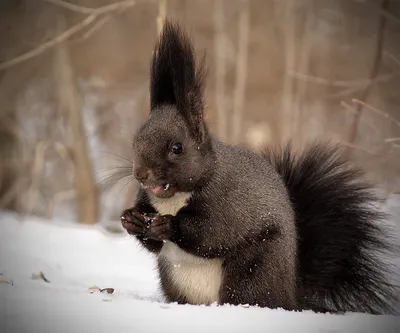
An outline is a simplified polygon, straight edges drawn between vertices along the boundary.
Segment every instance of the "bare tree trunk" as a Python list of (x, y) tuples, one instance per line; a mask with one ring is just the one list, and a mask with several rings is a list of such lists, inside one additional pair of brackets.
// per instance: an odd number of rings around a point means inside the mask
[[(380, 10), (377, 15), (380, 15), (380, 19), (378, 25), (376, 45), (373, 64), (371, 69), (370, 78), (370, 82), (362, 93), (359, 99), (366, 103), (372, 88), (372, 83), (377, 75), (378, 74), (381, 62), (383, 49), (385, 28), (387, 20), (385, 15), (382, 15), (382, 12), (386, 12), (388, 11), (390, 0), (381, 0)], [(353, 145), (356, 139), (359, 125), (363, 111), (363, 105), (359, 103), (356, 108), (357, 112), (355, 116), (354, 121), (351, 127), (348, 141), (350, 145)], [(350, 147), (347, 150), (347, 154), (350, 155), (352, 151)]]
[[(315, 0), (310, 0), (308, 4), (307, 9), (304, 20), (305, 20), (304, 25), (301, 44), (301, 52), (299, 56), (299, 60), (298, 69), (300, 73), (308, 73), (309, 71), (311, 54), (312, 46), (312, 38), (310, 32), (313, 26), (314, 22), (315, 4)], [(307, 103), (305, 100), (307, 92), (308, 86), (308, 81), (298, 81), (297, 84), (298, 89), (297, 90), (294, 97), (294, 105), (297, 106), (292, 109), (293, 117), (292, 121), (293, 127), (293, 136), (296, 137), (296, 142), (301, 143), (304, 138), (303, 125), (302, 121), (303, 119), (303, 110)]]
[(19, 127), (17, 116), (16, 104), (19, 94), (22, 90), (26, 81), (32, 76), (37, 67), (37, 62), (33, 62), (5, 72), (0, 73), (0, 174), (0, 209), (21, 212), (23, 204), (18, 200), (18, 192), (26, 188), (29, 181), (25, 167), (21, 157), (23, 141), (23, 134)]
[(214, 37), (214, 44), (216, 64), (216, 93), (217, 123), (217, 131), (220, 139), (224, 141), (228, 139), (228, 125), (226, 113), (225, 92), (225, 85), (226, 67), (225, 54), (226, 50), (225, 43), (225, 29), (224, 6), (223, 0), (215, 0), (214, 17), (215, 34)]
[(159, 0), (159, 13), (157, 19), (158, 35), (160, 35), (166, 18), (167, 13), (168, 1), (166, 0)]
[(245, 103), (246, 88), (247, 70), (248, 48), (250, 18), (249, 1), (247, 0), (240, 0), (241, 4), (239, 23), (238, 44), (237, 49), (238, 49), (236, 63), (236, 81), (234, 93), (233, 125), (232, 130), (232, 141), (234, 144), (238, 144), (240, 139), (241, 129), (243, 114), (243, 107)]
[[(69, 121), (69, 126), (72, 134), (74, 158), (75, 174), (77, 194), (77, 201), (79, 212), (79, 219), (81, 223), (88, 224), (93, 224), (97, 223), (99, 218), (98, 195), (95, 178), (93, 174), (93, 169), (89, 158), (89, 154), (86, 139), (86, 133), (83, 118), (82, 107), (79, 94), (76, 88), (72, 66), (69, 56), (69, 51), (65, 42), (61, 42), (56, 49), (56, 68), (59, 97), (61, 107), (65, 112)], [(64, 20), (60, 16), (60, 27), (65, 28)]]
[[(159, 0), (158, 7), (158, 15), (156, 19), (157, 29), (157, 38), (159, 38), (161, 33), (167, 16), (168, 6), (168, 0)], [(145, 106), (144, 111), (142, 116), (144, 121), (145, 120), (146, 120), (149, 114), (150, 104), (150, 92), (148, 92), (146, 96), (147, 96), (145, 103)], [(133, 198), (129, 196), (127, 196), (125, 202), (125, 207), (128, 208), (132, 206)], [(137, 194), (137, 190), (134, 191), (136, 192), (135, 197)]]
[[(156, 19), (157, 31), (157, 38), (159, 38), (162, 31), (167, 14), (168, 6), (168, 0), (159, 0), (158, 5), (158, 15)], [(143, 120), (146, 120), (149, 115), (150, 107), (150, 90), (147, 94), (147, 100), (145, 101), (145, 105), (146, 107), (144, 108), (142, 118), (143, 116)]]
[[(295, 15), (293, 15), (294, 1), (292, 0), (286, 0), (283, 5), (284, 7), (284, 24), (286, 27), (286, 32), (284, 38), (285, 71), (287, 73), (294, 71), (296, 64), (296, 22)], [(293, 98), (294, 90), (294, 81), (290, 76), (286, 75), (284, 79), (284, 84), (282, 98), (282, 115), (281, 140), (284, 142), (290, 139), (293, 134), (293, 129), (294, 123), (293, 118), (294, 108)]]
[(16, 139), (5, 125), (4, 117), (12, 121), (16, 120), (14, 116), (9, 110), (8, 106), (6, 110), (3, 109), (0, 117), (1, 121), (0, 128), (0, 189), (0, 209), (12, 210), (13, 211), (17, 210), (17, 204), (16, 195), (10, 195), (10, 191), (13, 191), (13, 186), (16, 181), (18, 176), (14, 166), (12, 165), (15, 159), (14, 157), (17, 146), (17, 141)]

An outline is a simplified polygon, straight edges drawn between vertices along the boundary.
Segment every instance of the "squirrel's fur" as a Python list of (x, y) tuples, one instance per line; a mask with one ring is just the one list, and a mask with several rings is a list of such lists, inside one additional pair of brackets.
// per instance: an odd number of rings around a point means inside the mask
[[(135, 175), (143, 184), (131, 212), (140, 218), (140, 214), (158, 213), (167, 222), (158, 229), (154, 225), (153, 237), (130, 227), (137, 222), (124, 218), (123, 225), (150, 251), (157, 254), (161, 288), (168, 301), (196, 304), (224, 303), (237, 304), (244, 303), (275, 308), (280, 307), (292, 310), (310, 309), (315, 311), (393, 313), (396, 299), (395, 289), (388, 280), (388, 268), (381, 259), (380, 253), (391, 246), (381, 221), (386, 217), (377, 207), (379, 200), (359, 169), (343, 158), (338, 147), (323, 143), (314, 143), (303, 153), (296, 155), (289, 145), (282, 149), (266, 150), (259, 154), (220, 142), (210, 134), (203, 117), (206, 70), (203, 61), (197, 65), (190, 39), (177, 25), (167, 20), (154, 52), (151, 71), (151, 102), (150, 117), (134, 136)], [(183, 153), (171, 154), (171, 145), (178, 142), (183, 148)]]

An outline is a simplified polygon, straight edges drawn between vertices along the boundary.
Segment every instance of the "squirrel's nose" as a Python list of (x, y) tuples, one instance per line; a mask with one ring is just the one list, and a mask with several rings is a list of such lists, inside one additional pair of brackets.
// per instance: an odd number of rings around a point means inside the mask
[(147, 168), (142, 167), (138, 167), (135, 172), (135, 177), (138, 181), (142, 182), (148, 179), (149, 175), (149, 172)]

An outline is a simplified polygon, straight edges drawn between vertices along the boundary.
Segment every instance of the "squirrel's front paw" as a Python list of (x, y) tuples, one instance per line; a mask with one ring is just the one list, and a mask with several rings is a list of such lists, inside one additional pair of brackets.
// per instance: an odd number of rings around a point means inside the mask
[(150, 224), (146, 230), (144, 234), (145, 237), (151, 239), (160, 241), (165, 240), (169, 240), (172, 236), (173, 232), (172, 227), (172, 216), (170, 215), (158, 215), (156, 216), (150, 220)]
[(121, 214), (121, 218), (120, 218), (123, 228), (131, 235), (143, 235), (145, 231), (148, 226), (148, 221), (143, 214), (133, 209), (127, 209)]

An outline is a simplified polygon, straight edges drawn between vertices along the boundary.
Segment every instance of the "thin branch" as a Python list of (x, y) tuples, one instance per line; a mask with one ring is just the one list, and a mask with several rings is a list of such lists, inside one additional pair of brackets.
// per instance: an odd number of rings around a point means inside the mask
[(390, 120), (394, 123), (400, 128), (400, 121), (399, 121), (391, 116), (387, 113), (380, 110), (360, 100), (356, 99), (352, 99), (352, 102), (365, 107), (372, 111), (377, 113), (386, 118)]
[(351, 95), (353, 95), (363, 89), (365, 87), (356, 86), (358, 87), (349, 88), (342, 90), (336, 93), (330, 94), (327, 97), (327, 99), (335, 99), (348, 97)]
[(398, 138), (389, 138), (385, 139), (385, 143), (389, 143), (396, 142), (400, 141), (400, 137), (396, 137)]
[(375, 152), (364, 147), (360, 146), (350, 143), (341, 141), (340, 144), (349, 148), (356, 149), (362, 151), (371, 155), (379, 156), (379, 153)]
[(400, 148), (400, 145), (395, 143), (396, 142), (392, 142), (391, 144), (393, 148)]
[(58, 44), (65, 41), (73, 35), (79, 32), (91, 24), (96, 20), (99, 15), (115, 10), (129, 7), (134, 5), (137, 1), (128, 0), (130, 1), (124, 1), (110, 5), (109, 5), (93, 10), (91, 15), (87, 16), (84, 20), (65, 31), (53, 39), (40, 45), (32, 50), (26, 53), (16, 57), (10, 60), (0, 63), (0, 71), (18, 64), (22, 62), (30, 59), (41, 54), (48, 49), (53, 47)]
[(92, 14), (95, 10), (94, 8), (90, 8), (81, 6), (64, 1), (60, 0), (41, 0), (47, 2), (48, 2), (63, 8), (79, 13), (84, 14)]
[(396, 64), (400, 66), (400, 59), (399, 59), (394, 55), (390, 52), (388, 51), (384, 51), (384, 54), (390, 57)]
[(66, 31), (55, 38), (47, 42), (40, 45), (36, 48), (24, 54), (0, 64), (0, 71), (10, 67), (18, 64), (29, 59), (39, 55), (48, 49), (64, 41), (76, 33), (80, 31), (85, 27), (91, 24), (97, 17), (98, 15), (92, 14), (79, 23), (75, 25)]
[(111, 14), (105, 16), (100, 19), (89, 29), (79, 38), (72, 41), (72, 42), (76, 43), (81, 42), (87, 39), (91, 36), (97, 31), (102, 28), (105, 24), (109, 22), (113, 16)]
[[(353, 114), (357, 114), (358, 111), (352, 106), (343, 101), (340, 102), (341, 106), (342, 106), (353, 113)], [(375, 131), (375, 133), (380, 135), (381, 134), (379, 130), (373, 123), (368, 121), (365, 119), (361, 119), (361, 121), (364, 121), (371, 129)]]
[(53, 4), (70, 10), (76, 12), (83, 14), (88, 14), (88, 15), (92, 14), (99, 15), (112, 11), (119, 9), (127, 8), (132, 6), (136, 4), (136, 0), (127, 0), (115, 3), (101, 7), (97, 8), (91, 8), (85, 7), (78, 5), (73, 4), (69, 2), (61, 0), (42, 0)]
[(397, 23), (400, 23), (400, 18), (394, 15), (387, 10), (383, 9), (380, 10), (382, 11), (380, 11), (383, 16), (388, 19), (391, 19)]
[(385, 139), (385, 143), (388, 144), (389, 144), (394, 148), (400, 148), (400, 145), (396, 142), (400, 142), (400, 137), (396, 137), (398, 138), (389, 138)]
[(324, 85), (336, 87), (356, 89), (361, 89), (365, 86), (378, 83), (384, 82), (389, 80), (396, 76), (400, 75), (400, 71), (395, 71), (395, 72), (382, 75), (373, 79), (364, 79), (351, 81), (339, 80), (332, 80), (301, 73), (291, 71), (286, 74), (292, 77), (298, 79), (308, 82)]

